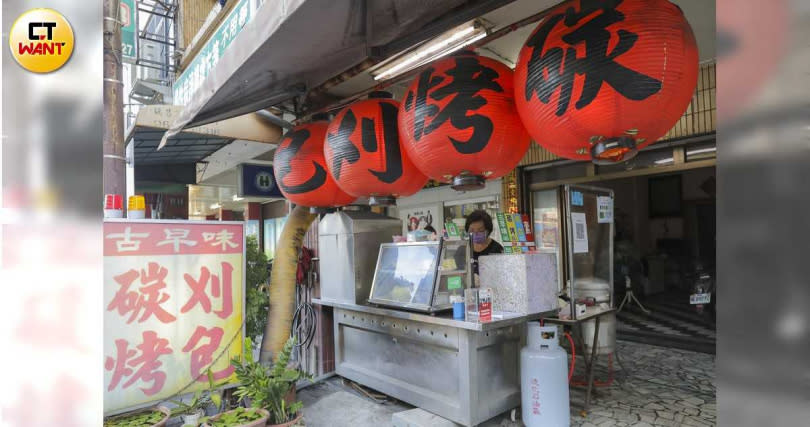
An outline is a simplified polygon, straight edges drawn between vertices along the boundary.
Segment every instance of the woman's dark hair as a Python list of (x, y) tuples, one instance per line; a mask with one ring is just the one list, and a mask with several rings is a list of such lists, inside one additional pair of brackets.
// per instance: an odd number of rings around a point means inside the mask
[(483, 210), (477, 210), (470, 213), (466, 218), (464, 230), (469, 232), (469, 228), (471, 224), (480, 221), (482, 221), (486, 230), (488, 235), (492, 233), (493, 229), (493, 224), (491, 216), (487, 212)]
[(436, 230), (430, 225), (428, 225), (423, 228), (424, 230), (432, 233), (436, 233)]

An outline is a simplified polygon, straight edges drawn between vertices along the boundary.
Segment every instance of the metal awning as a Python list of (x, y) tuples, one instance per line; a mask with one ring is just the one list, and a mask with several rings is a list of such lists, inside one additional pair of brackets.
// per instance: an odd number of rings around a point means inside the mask
[(271, 144), (275, 144), (280, 140), (282, 133), (281, 128), (267, 121), (256, 114), (245, 115), (184, 130), (168, 139), (166, 145), (158, 151), (158, 145), (174, 119), (180, 115), (183, 107), (168, 105), (152, 105), (142, 107), (137, 115), (135, 123), (127, 135), (127, 142), (132, 141), (134, 145), (135, 165), (154, 165), (196, 163), (236, 140), (250, 141)]
[(186, 127), (204, 124), (273, 106), (303, 94), (369, 58), (372, 50), (378, 58), (386, 57), (426, 40), (463, 22), (509, 3), (514, 0), (377, 0), (373, 1), (355, 0), (282, 0), (264, 2), (253, 19), (246, 25), (210, 72), (164, 138), (168, 139)]

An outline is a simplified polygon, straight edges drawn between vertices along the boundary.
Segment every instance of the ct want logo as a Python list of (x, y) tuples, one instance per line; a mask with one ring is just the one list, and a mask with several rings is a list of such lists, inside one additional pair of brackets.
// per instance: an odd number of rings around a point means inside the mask
[(264, 172), (258, 172), (255, 178), (255, 182), (256, 186), (260, 191), (265, 192), (270, 192), (274, 187), (273, 178), (270, 173)]
[(74, 34), (70, 25), (63, 15), (53, 9), (37, 8), (28, 11), (21, 15), (14, 23), (9, 34), (9, 44), (12, 55), (19, 65), (32, 72), (39, 73), (48, 73), (59, 69), (70, 59), (74, 46)]

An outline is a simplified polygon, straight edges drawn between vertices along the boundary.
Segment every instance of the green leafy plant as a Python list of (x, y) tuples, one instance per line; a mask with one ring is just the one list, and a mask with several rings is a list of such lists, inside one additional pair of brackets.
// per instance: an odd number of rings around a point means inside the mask
[(241, 384), (234, 393), (241, 401), (249, 397), (252, 407), (267, 409), (270, 413), (269, 424), (281, 424), (293, 420), (304, 406), (302, 402), (287, 403), (286, 398), (299, 379), (306, 378), (311, 380), (310, 376), (297, 369), (290, 364), (290, 356), (295, 344), (295, 338), (291, 337), (285, 344), (282, 350), (277, 356), (273, 365), (269, 368), (254, 360), (251, 353), (245, 352), (241, 360), (237, 357), (233, 358), (231, 362), (235, 369), (236, 376)]
[(226, 384), (226, 382), (215, 384), (212, 370), (209, 368), (207, 372), (208, 387), (204, 390), (199, 390), (195, 392), (190, 401), (187, 403), (180, 400), (170, 399), (170, 401), (178, 406), (171, 411), (171, 416), (184, 415), (191, 415), (196, 413), (201, 410), (204, 412), (207, 407), (212, 404), (216, 407), (218, 411), (221, 406), (222, 400), (222, 393), (218, 389)]
[(207, 417), (200, 420), (204, 425), (214, 427), (234, 427), (241, 426), (260, 419), (265, 415), (256, 408), (250, 408), (246, 409), (241, 407), (233, 410), (217, 415), (219, 416)]
[[(247, 236), (246, 241), (246, 258), (247, 262), (246, 281), (246, 305), (245, 309), (246, 329), (246, 335), (255, 341), (258, 337), (263, 334), (269, 310), (269, 298), (265, 290), (268, 278), (267, 263), (268, 261), (266, 255), (260, 250), (256, 236)], [(247, 349), (252, 351), (252, 346)]]
[(160, 411), (151, 408), (150, 410), (137, 412), (132, 414), (126, 414), (107, 418), (104, 422), (104, 427), (150, 427), (156, 424), (166, 418), (166, 414)]

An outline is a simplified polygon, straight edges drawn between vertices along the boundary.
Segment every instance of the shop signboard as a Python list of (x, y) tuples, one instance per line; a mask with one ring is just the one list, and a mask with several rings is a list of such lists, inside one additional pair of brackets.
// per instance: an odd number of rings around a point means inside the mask
[(243, 163), (238, 166), (238, 174), (237, 197), (253, 197), (280, 198), (284, 197), (279, 188), (276, 182), (274, 174), (273, 167), (269, 165)]
[(122, 40), (122, 57), (125, 62), (135, 63), (137, 59), (138, 36), (136, 0), (121, 0), (120, 3), (121, 34)]
[(193, 95), (208, 75), (214, 68), (226, 50), (247, 23), (251, 21), (255, 15), (260, 2), (256, 0), (239, 0), (237, 5), (233, 7), (226, 18), (222, 21), (215, 31), (202, 47), (173, 85), (173, 104), (178, 105), (187, 105)]
[(109, 415), (164, 400), (174, 395), (202, 390), (207, 386), (209, 368), (218, 383), (235, 381), (234, 370), (229, 363), (231, 358), (243, 354), (243, 339), (245, 252), (244, 222), (153, 221), (123, 220), (106, 220), (103, 227), (104, 253), (104, 412)]

